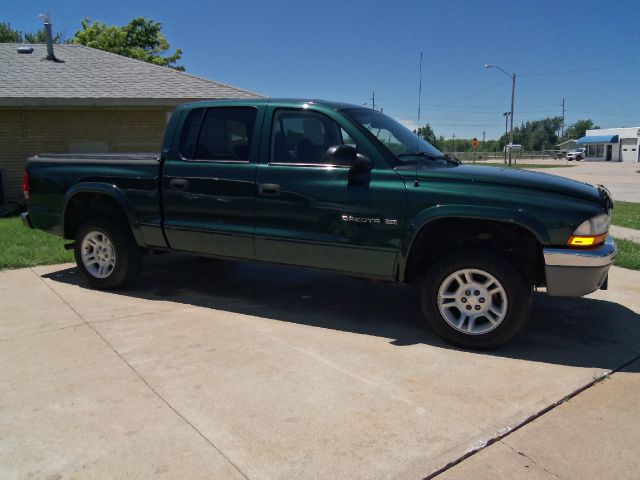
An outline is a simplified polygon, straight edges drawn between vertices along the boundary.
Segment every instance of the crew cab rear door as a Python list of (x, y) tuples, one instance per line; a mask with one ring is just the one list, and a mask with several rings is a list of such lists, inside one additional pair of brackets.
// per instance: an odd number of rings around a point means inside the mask
[[(261, 149), (261, 161), (257, 173), (255, 248), (258, 260), (393, 278), (402, 229), (402, 217), (406, 197), (404, 181), (386, 162), (358, 129), (338, 113), (330, 109), (315, 111), (310, 108), (291, 108), (271, 103), (265, 115), (265, 132)], [(327, 149), (336, 144), (352, 144), (372, 160), (373, 170), (355, 173), (345, 166), (331, 164), (326, 154)]]
[(164, 228), (170, 247), (174, 249), (226, 257), (254, 259), (253, 237), (255, 206), (255, 180), (262, 109), (257, 106), (248, 104), (229, 106), (218, 106), (204, 107), (185, 112), (178, 144), (170, 158), (164, 159), (163, 184)]

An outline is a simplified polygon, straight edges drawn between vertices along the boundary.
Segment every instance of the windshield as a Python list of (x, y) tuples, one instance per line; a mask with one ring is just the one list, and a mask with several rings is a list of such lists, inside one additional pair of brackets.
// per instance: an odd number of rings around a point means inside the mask
[(347, 115), (365, 128), (383, 144), (398, 159), (398, 164), (411, 163), (418, 161), (425, 157), (438, 158), (442, 158), (444, 154), (429, 143), (395, 120), (375, 110), (362, 108), (343, 110)]

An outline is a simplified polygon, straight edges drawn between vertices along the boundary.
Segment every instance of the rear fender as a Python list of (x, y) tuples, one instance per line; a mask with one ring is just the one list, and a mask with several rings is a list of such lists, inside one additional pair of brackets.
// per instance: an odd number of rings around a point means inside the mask
[(63, 225), (66, 220), (68, 205), (75, 195), (83, 193), (98, 193), (106, 195), (110, 197), (121, 207), (127, 218), (128, 223), (132, 231), (135, 241), (140, 246), (144, 248), (145, 244), (139, 220), (136, 214), (133, 206), (125, 194), (119, 188), (114, 185), (97, 182), (83, 182), (74, 185), (69, 189), (65, 195), (63, 202)]

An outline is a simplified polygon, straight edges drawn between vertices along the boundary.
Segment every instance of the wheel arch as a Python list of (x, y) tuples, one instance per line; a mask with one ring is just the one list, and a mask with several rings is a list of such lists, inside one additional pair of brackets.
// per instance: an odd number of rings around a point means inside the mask
[(63, 237), (69, 239), (73, 239), (82, 221), (92, 215), (102, 213), (122, 220), (126, 222), (131, 231), (138, 246), (145, 247), (144, 240), (138, 219), (133, 206), (124, 193), (117, 186), (95, 182), (85, 182), (74, 185), (67, 193), (63, 201)]
[[(400, 282), (415, 283), (428, 267), (429, 261), (462, 246), (482, 247), (494, 252), (504, 254), (504, 249), (509, 249), (522, 261), (534, 262), (538, 265), (529, 274), (537, 281), (542, 280), (542, 245), (549, 244), (549, 237), (545, 227), (539, 222), (523, 212), (495, 208), (460, 206), (437, 206), (424, 211), (409, 223), (400, 251), (398, 273)], [(465, 210), (464, 215), (459, 212)]]

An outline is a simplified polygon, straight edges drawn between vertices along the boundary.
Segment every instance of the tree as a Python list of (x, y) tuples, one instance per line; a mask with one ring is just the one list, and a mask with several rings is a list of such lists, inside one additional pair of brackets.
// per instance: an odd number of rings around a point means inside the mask
[(22, 43), (22, 33), (12, 28), (9, 23), (0, 23), (0, 43)]
[(424, 127), (420, 127), (413, 132), (431, 144), (433, 145), (437, 142), (436, 136), (431, 126), (427, 123)]
[[(513, 143), (522, 145), (525, 150), (534, 151), (544, 150), (553, 148), (558, 140), (558, 132), (562, 123), (562, 117), (549, 117), (543, 119), (523, 122), (520, 127), (513, 128)], [(501, 136), (500, 141), (503, 145), (508, 143), (508, 134)]]
[(591, 129), (599, 129), (600, 127), (594, 123), (590, 118), (585, 120), (579, 120), (577, 121), (565, 131), (563, 136), (561, 140), (565, 140), (576, 139), (580, 138), (586, 135), (586, 130)]
[(176, 49), (172, 55), (165, 55), (170, 48), (170, 44), (161, 32), (162, 24), (153, 20), (148, 20), (143, 17), (134, 19), (126, 25), (119, 27), (114, 25), (108, 26), (104, 23), (96, 21), (92, 22), (87, 18), (83, 19), (81, 23), (82, 29), (76, 32), (71, 42), (84, 45), (157, 65), (169, 67), (177, 70), (184, 71), (184, 67), (175, 64), (182, 56), (182, 50)]
[[(46, 35), (44, 29), (40, 29), (34, 33), (28, 32), (24, 32), (13, 29), (9, 23), (0, 23), (0, 43), (24, 43), (31, 44), (46, 43)], [(54, 43), (67, 43), (63, 33), (57, 33), (53, 39)]]

